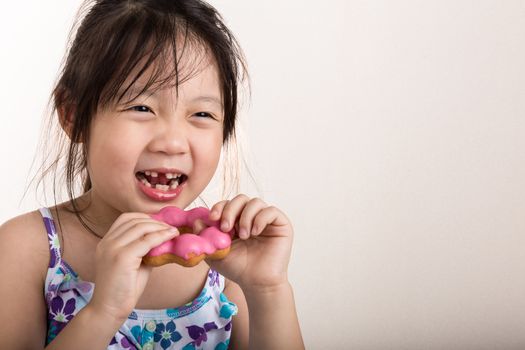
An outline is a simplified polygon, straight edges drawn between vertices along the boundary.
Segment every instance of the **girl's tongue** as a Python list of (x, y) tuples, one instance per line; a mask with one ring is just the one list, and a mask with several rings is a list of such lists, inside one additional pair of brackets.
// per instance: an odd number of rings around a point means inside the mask
[(153, 186), (157, 185), (155, 184), (167, 185), (168, 183), (171, 179), (168, 179), (163, 173), (159, 173), (157, 177), (154, 177), (150, 175), (144, 175), (149, 183)]

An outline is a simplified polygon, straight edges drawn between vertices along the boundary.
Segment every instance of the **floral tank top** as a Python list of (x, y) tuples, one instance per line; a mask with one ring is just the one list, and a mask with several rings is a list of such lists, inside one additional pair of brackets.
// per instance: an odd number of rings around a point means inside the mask
[[(107, 350), (125, 349), (162, 350), (173, 349), (207, 349), (220, 350), (228, 348), (232, 325), (232, 316), (237, 313), (237, 306), (228, 300), (223, 293), (225, 278), (215, 271), (210, 269), (207, 279), (199, 296), (191, 302), (179, 307), (157, 310), (134, 309), (107, 346)], [(41, 208), (50, 248), (50, 259), (45, 282), (45, 298), (47, 306), (47, 334), (46, 345), (50, 343), (67, 324), (91, 299), (94, 289), (94, 283), (82, 280), (72, 268), (62, 258), (60, 252), (60, 244), (51, 213), (48, 208)]]

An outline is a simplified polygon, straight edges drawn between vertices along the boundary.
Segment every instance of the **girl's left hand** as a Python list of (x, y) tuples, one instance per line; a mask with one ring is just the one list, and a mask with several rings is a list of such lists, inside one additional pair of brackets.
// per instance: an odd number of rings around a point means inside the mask
[(211, 208), (210, 219), (215, 220), (220, 220), (222, 231), (229, 231), (234, 226), (239, 239), (233, 239), (229, 254), (223, 260), (207, 260), (209, 265), (227, 278), (237, 283), (244, 290), (255, 288), (274, 287), (288, 282), (287, 271), (291, 251), (293, 236), (293, 229), (289, 220), (282, 211), (275, 207), (269, 206), (259, 198), (251, 198), (241, 194), (230, 200), (218, 202)]

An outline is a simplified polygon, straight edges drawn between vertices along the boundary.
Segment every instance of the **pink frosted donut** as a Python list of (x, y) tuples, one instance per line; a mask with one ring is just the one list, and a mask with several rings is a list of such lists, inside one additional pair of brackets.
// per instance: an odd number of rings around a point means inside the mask
[[(177, 263), (187, 267), (191, 267), (196, 265), (205, 258), (216, 259), (222, 259), (229, 253), (233, 231), (226, 233), (219, 230), (219, 221), (213, 221), (209, 219), (209, 210), (203, 207), (199, 207), (186, 211), (174, 206), (168, 206), (161, 209), (157, 214), (151, 215), (152, 218), (166, 223), (177, 228), (181, 234), (170, 240), (152, 249), (143, 257), (143, 261), (146, 265), (155, 266), (160, 266), (169, 263)], [(194, 222), (198, 219), (202, 220), (208, 227), (204, 229), (198, 234), (192, 233)]]

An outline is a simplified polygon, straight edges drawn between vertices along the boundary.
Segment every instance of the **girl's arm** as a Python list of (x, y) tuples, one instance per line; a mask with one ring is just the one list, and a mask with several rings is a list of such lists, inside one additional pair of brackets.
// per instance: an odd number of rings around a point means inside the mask
[(288, 280), (287, 273), (293, 238), (293, 229), (290, 221), (282, 211), (275, 207), (269, 206), (259, 198), (250, 198), (245, 195), (239, 195), (231, 200), (221, 201), (213, 206), (210, 215), (210, 220), (219, 220), (221, 229), (226, 232), (234, 228), (238, 238), (233, 241), (229, 253), (224, 259), (207, 261), (213, 268), (231, 281), (225, 290), (225, 295), (240, 306), (239, 313), (232, 329), (232, 346), (236, 348), (265, 349), (304, 349), (303, 343), (296, 311), (292, 288)]
[(229, 281), (224, 292), (230, 300), (237, 304), (239, 310), (238, 315), (233, 318), (231, 349), (304, 349), (303, 343), (296, 311), (292, 287), (289, 283), (269, 290), (257, 289), (243, 293), (242, 289), (235, 283)]
[(0, 348), (11, 349), (43, 349), (46, 335), (46, 307), (44, 299), (44, 278), (49, 260), (48, 245), (45, 232), (41, 232), (44, 227), (40, 224), (39, 230), (35, 230), (36, 224), (32, 214), (26, 214), (10, 220), (0, 226), (0, 275), (2, 280), (0, 284), (0, 339)]
[[(19, 216), (6, 222), (0, 226), (0, 275), (2, 279), (0, 286), (0, 319), (3, 320), (0, 326), (0, 344), (2, 349), (44, 349), (46, 337), (47, 313), (44, 295), (44, 286), (47, 269), (50, 258), (47, 238), (40, 214), (34, 212)], [(46, 349), (107, 349), (108, 345), (120, 326), (121, 322), (94, 310), (88, 305), (78, 313), (49, 345)]]
[(107, 349), (111, 340), (118, 330), (121, 325), (125, 320), (119, 320), (110, 315), (95, 311), (89, 303), (81, 310), (78, 313), (46, 348), (46, 350), (73, 349), (82, 350), (101, 349)]
[[(117, 218), (110, 229), (98, 245), (95, 253), (96, 259), (95, 290), (91, 300), (64, 328), (46, 349), (107, 349), (112, 338), (135, 306), (149, 278), (149, 274), (152, 268), (141, 264), (142, 258), (148, 251), (178, 234), (178, 230), (172, 230), (170, 226), (152, 219), (148, 215), (140, 213), (124, 213)], [(41, 216), (36, 212), (13, 219), (0, 226), (0, 275), (3, 280), (0, 284), (0, 318), (2, 322), (0, 326), (0, 347), (8, 349), (44, 349), (46, 337), (46, 308), (44, 296), (44, 287), (46, 272), (50, 257), (46, 233)]]
[(149, 215), (141, 213), (123, 213), (117, 218), (103, 238), (98, 244), (95, 253), (95, 290), (90, 301), (68, 324), (51, 343), (47, 349), (106, 349), (119, 328), (125, 321), (135, 306), (149, 279), (152, 268), (142, 264), (142, 257), (154, 247), (178, 235), (178, 231), (173, 229), (169, 225), (152, 219)]

